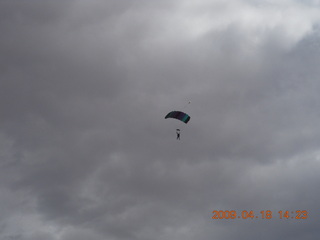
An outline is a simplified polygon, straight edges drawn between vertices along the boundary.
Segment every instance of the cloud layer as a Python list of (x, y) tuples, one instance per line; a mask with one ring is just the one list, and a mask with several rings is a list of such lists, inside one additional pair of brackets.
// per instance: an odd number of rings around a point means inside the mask
[[(319, 195), (316, 189), (319, 181), (320, 155), (319, 101), (320, 17), (318, 1), (263, 1), (245, 0), (228, 3), (224, 1), (123, 1), (107, 0), (55, 2), (31, 0), (27, 2), (5, 1), (0, 2), (0, 64), (0, 172), (0, 237), (6, 240), (47, 240), (161, 239), (222, 239), (315, 239), (318, 235)], [(254, 211), (260, 219), (211, 219), (213, 210)], [(172, 110), (182, 110), (190, 113), (191, 119), (187, 126), (172, 119), (164, 119), (165, 114)], [(308, 210), (308, 219), (279, 219), (279, 210), (285, 211)], [(260, 211), (273, 210), (273, 219), (261, 219)], [(181, 142), (175, 139), (175, 128), (181, 128)]]

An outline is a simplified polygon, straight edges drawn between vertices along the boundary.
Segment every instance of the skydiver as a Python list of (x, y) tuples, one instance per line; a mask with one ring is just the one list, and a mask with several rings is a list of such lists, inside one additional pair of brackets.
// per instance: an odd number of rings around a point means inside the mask
[(180, 140), (180, 129), (176, 129), (177, 139), (178, 140)]

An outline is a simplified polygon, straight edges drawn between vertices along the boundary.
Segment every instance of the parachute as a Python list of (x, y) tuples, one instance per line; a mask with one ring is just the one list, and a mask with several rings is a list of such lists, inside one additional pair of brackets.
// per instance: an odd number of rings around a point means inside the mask
[(183, 112), (179, 111), (172, 111), (168, 113), (165, 117), (165, 119), (170, 118), (174, 118), (179, 120), (185, 123), (186, 125), (190, 119), (190, 116), (187, 114)]

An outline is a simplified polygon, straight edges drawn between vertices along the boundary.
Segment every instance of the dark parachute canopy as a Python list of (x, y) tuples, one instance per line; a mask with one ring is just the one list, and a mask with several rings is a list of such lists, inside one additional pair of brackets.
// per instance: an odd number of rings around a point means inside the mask
[(179, 120), (187, 124), (190, 119), (190, 116), (187, 114), (183, 112), (179, 111), (172, 111), (168, 113), (165, 117), (165, 119), (170, 118), (174, 118)]

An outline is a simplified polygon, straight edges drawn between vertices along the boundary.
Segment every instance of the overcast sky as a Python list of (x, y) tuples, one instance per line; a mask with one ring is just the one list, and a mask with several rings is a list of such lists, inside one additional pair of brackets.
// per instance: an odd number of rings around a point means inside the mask
[[(249, 240), (317, 239), (320, 235), (320, 93), (320, 0), (160, 0), (70, 0), (66, 1), (40, 0), (0, 0), (0, 239), (7, 240)], [(211, 219), (213, 210), (229, 211), (236, 210), (239, 217), (243, 211), (254, 211), (256, 219)], [(163, 119), (172, 110), (186, 111), (192, 118), (186, 125), (174, 119)], [(296, 210), (308, 210), (308, 219), (292, 219)], [(272, 210), (272, 219), (261, 219), (260, 211)], [(291, 212), (290, 218), (280, 219), (279, 210)], [(181, 140), (176, 140), (176, 128), (181, 128)]]

